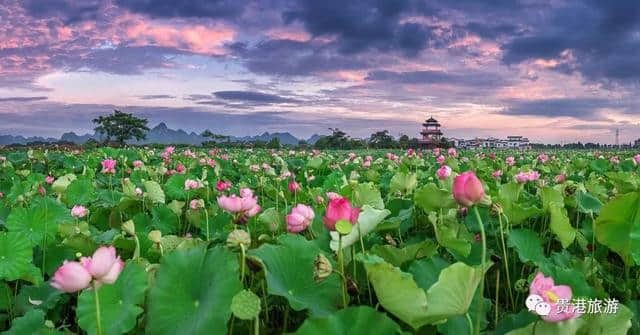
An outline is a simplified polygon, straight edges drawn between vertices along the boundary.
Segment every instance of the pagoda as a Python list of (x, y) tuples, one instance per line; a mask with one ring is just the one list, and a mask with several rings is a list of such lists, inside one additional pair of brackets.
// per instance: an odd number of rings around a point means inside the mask
[(422, 139), (419, 140), (420, 146), (424, 148), (433, 148), (438, 147), (441, 143), (442, 133), (440, 130), (440, 124), (437, 120), (431, 117), (422, 124), (423, 130), (419, 133), (422, 135)]

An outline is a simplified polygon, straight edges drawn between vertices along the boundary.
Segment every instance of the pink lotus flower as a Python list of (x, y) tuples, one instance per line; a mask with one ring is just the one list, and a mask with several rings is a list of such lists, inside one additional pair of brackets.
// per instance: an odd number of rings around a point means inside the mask
[(532, 171), (530, 172), (529, 173), (529, 180), (531, 181), (535, 181), (539, 179), (540, 177), (540, 173), (537, 171)]
[(640, 154), (638, 154), (634, 156), (634, 161), (636, 164), (640, 164)]
[(81, 261), (90, 274), (94, 277), (94, 279), (103, 283), (111, 284), (115, 281), (124, 267), (124, 263), (119, 256), (116, 256), (116, 249), (112, 246), (107, 247), (103, 246), (95, 251), (91, 258), (82, 258)]
[(192, 199), (190, 202), (190, 206), (189, 204), (190, 209), (194, 210), (198, 210), (203, 202), (199, 199)]
[(448, 155), (452, 157), (457, 157), (458, 155), (458, 154), (455, 148), (449, 148), (447, 152)]
[(479, 202), (484, 198), (485, 194), (484, 189), (482, 184), (473, 171), (467, 171), (457, 176), (454, 180), (452, 188), (453, 197), (459, 204), (467, 207)]
[(503, 173), (502, 170), (497, 170), (492, 173), (492, 177), (495, 179), (500, 179)]
[(287, 230), (292, 233), (298, 233), (306, 229), (310, 225), (314, 218), (315, 214), (312, 208), (303, 204), (298, 204), (296, 207), (292, 208), (291, 213), (286, 216)]
[[(408, 157), (412, 157), (416, 155), (415, 152), (416, 151), (412, 148), (408, 148), (406, 154)], [(368, 157), (370, 157), (369, 155)]]
[(51, 176), (47, 176), (45, 179), (45, 182), (50, 185), (54, 183), (55, 179), (55, 178)]
[(364, 162), (363, 160), (362, 166), (365, 168), (369, 168), (371, 165), (371, 161), (369, 160), (365, 160)]
[(556, 183), (560, 184), (565, 182), (566, 180), (566, 175), (564, 174), (557, 174), (554, 179)]
[(4, 193), (2, 192), (0, 192), (0, 198), (3, 198), (4, 197)]
[(91, 282), (92, 276), (86, 268), (81, 263), (73, 261), (64, 261), (63, 265), (59, 267), (55, 273), (51, 282), (51, 286), (61, 291), (68, 293), (76, 292), (87, 288)]
[(143, 192), (141, 188), (137, 187), (136, 187), (134, 191), (137, 196), (142, 196), (143, 194)]
[(437, 170), (436, 174), (437, 176), (440, 180), (444, 180), (448, 178), (451, 174), (452, 173), (452, 169), (448, 166), (447, 165), (443, 165)]
[(326, 192), (326, 196), (330, 199), (329, 200), (339, 199), (343, 197), (339, 194), (334, 192)]
[(106, 159), (101, 162), (102, 168), (102, 173), (105, 174), (115, 174), (115, 169), (117, 162), (116, 160), (110, 159)]
[(294, 193), (300, 190), (301, 188), (300, 184), (294, 181), (292, 181), (288, 184), (288, 188), (290, 192)]
[(171, 154), (175, 151), (175, 147), (171, 146), (169, 146), (164, 149), (164, 152), (170, 155)]
[(202, 183), (196, 180), (187, 179), (186, 181), (185, 179), (184, 188), (186, 190), (192, 190), (200, 188), (203, 186)]
[(445, 157), (442, 155), (441, 155), (436, 158), (436, 162), (439, 164), (443, 164), (445, 161)]
[(434, 148), (432, 152), (433, 152), (434, 157), (440, 156), (441, 152), (441, 148)]
[(258, 214), (261, 210), (261, 206), (257, 204), (253, 206), (253, 207), (243, 213), (248, 217), (252, 217)]
[(615, 165), (619, 164), (620, 162), (619, 158), (617, 156), (613, 156), (610, 158), (610, 162)]
[(254, 193), (253, 192), (250, 188), (241, 188), (239, 192), (241, 197), (245, 198), (246, 197), (253, 197)]
[(6, 161), (6, 157), (4, 156), (0, 156), (0, 162), (5, 162)]
[(207, 161), (207, 165), (212, 168), (214, 168), (216, 165), (217, 164), (215, 160), (213, 159), (208, 159)]
[(217, 202), (220, 208), (229, 212), (234, 213), (240, 212), (242, 207), (242, 198), (236, 196), (236, 195), (233, 195), (229, 196), (221, 196), (217, 198)]
[(81, 218), (85, 217), (88, 213), (88, 209), (81, 205), (75, 205), (71, 210), (71, 215), (76, 218)]
[(518, 183), (526, 183), (528, 180), (529, 182), (529, 174), (525, 172), (519, 172), (519, 173), (515, 175), (515, 178)]
[[(530, 285), (530, 295), (534, 294), (540, 296), (544, 302), (548, 303), (551, 307), (549, 315), (545, 316), (541, 316), (543, 320), (550, 322), (558, 322), (579, 317), (580, 313), (576, 313), (576, 308), (569, 302), (572, 297), (572, 290), (570, 286), (564, 285), (555, 285), (554, 281), (552, 277), (545, 277), (543, 273), (538, 272)], [(559, 303), (561, 299), (566, 302), (568, 306), (563, 306)]]
[(179, 163), (176, 168), (176, 170), (179, 174), (183, 174), (187, 171), (186, 170), (185, 166), (181, 163)]
[(250, 170), (253, 172), (258, 172), (260, 169), (261, 168), (257, 165), (255, 164), (250, 166)]
[(513, 166), (515, 163), (515, 158), (512, 156), (510, 156), (505, 159), (505, 163), (510, 166)]
[(133, 164), (132, 162), (134, 168), (138, 168), (142, 167), (143, 163), (141, 160), (135, 160), (134, 162), (133, 160)]
[(547, 155), (543, 153), (542, 153), (538, 156), (538, 160), (542, 163), (546, 163), (549, 159), (548, 155)]
[(325, 216), (323, 220), (324, 225), (331, 231), (335, 231), (335, 226), (337, 221), (341, 220), (345, 220), (349, 221), (354, 225), (356, 224), (360, 213), (360, 208), (353, 207), (347, 198), (335, 198), (330, 200), (326, 210)]
[(228, 181), (218, 181), (216, 185), (216, 189), (221, 192), (225, 191), (231, 188), (232, 187), (232, 183)]
[(223, 154), (219, 157), (223, 160), (227, 160), (229, 159), (229, 155), (226, 153)]
[(41, 185), (39, 185), (38, 189), (38, 193), (42, 196), (44, 197), (46, 194), (46, 189)]
[[(316, 202), (319, 204), (323, 204), (325, 200), (324, 199), (322, 196), (318, 195), (317, 197), (316, 195)], [(0, 193), (0, 195), (2, 195), (2, 193)], [(2, 196), (0, 196), (1, 199)]]

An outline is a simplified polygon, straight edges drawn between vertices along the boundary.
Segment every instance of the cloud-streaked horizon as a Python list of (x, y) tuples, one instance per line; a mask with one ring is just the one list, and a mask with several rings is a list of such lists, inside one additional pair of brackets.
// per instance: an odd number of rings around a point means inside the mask
[(614, 128), (621, 128), (621, 142), (629, 142), (639, 136), (640, 76), (640, 2), (630, 0), (607, 2), (592, 0), (446, 1), (324, 0), (7, 0), (0, 2), (0, 134), (56, 136), (68, 131), (91, 132), (91, 118), (115, 108), (148, 117), (153, 125), (164, 120), (169, 127), (199, 132), (209, 127), (230, 135), (247, 135), (262, 131), (288, 131), (300, 137), (327, 133), (327, 127), (338, 127), (357, 137), (365, 137), (377, 130), (388, 129), (394, 134), (419, 135), (421, 121), (431, 116), (440, 120), (448, 137), (525, 135), (538, 142), (597, 141), (612, 144)]

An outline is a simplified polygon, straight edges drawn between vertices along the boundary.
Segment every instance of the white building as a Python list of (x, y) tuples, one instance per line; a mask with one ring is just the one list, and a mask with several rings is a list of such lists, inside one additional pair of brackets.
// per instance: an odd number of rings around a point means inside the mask
[(508, 136), (507, 139), (501, 139), (493, 137), (483, 138), (477, 138), (469, 140), (459, 139), (452, 139), (455, 146), (464, 149), (530, 149), (530, 144), (528, 138), (521, 136)]

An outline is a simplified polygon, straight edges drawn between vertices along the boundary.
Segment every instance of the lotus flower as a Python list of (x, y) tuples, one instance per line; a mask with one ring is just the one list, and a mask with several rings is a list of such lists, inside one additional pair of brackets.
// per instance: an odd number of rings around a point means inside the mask
[(294, 193), (300, 190), (301, 188), (300, 184), (294, 181), (292, 181), (288, 184), (288, 188), (291, 193)]
[(441, 155), (437, 157), (436, 162), (439, 164), (443, 164), (445, 161), (445, 157), (442, 155)]
[(448, 166), (447, 165), (443, 165), (437, 170), (436, 174), (437, 176), (440, 180), (444, 180), (448, 178), (451, 174), (452, 173), (452, 169)]
[(495, 179), (500, 179), (503, 173), (502, 170), (497, 170), (492, 173), (492, 177)]
[(299, 204), (292, 209), (290, 214), (286, 216), (287, 230), (292, 233), (298, 233), (306, 229), (310, 225), (314, 218), (315, 214), (312, 208), (303, 204)]
[(512, 156), (510, 156), (505, 159), (505, 163), (510, 166), (513, 166), (515, 163), (515, 158)]
[(327, 207), (326, 211), (325, 216), (323, 220), (324, 225), (331, 231), (335, 231), (335, 226), (337, 221), (341, 220), (345, 220), (349, 221), (353, 224), (356, 224), (360, 213), (360, 208), (353, 207), (347, 198), (341, 198), (337, 198), (331, 199)]
[(115, 169), (117, 162), (116, 160), (110, 159), (106, 159), (101, 162), (102, 167), (102, 171), (100, 171), (104, 174), (115, 174)]
[(458, 155), (458, 154), (455, 148), (449, 148), (447, 152), (448, 155), (452, 157), (457, 157)]
[(477, 177), (474, 172), (468, 171), (457, 176), (454, 180), (452, 188), (453, 197), (459, 204), (467, 207), (479, 202), (484, 198), (485, 194), (483, 186), (481, 182)]
[(221, 192), (225, 191), (231, 188), (232, 186), (231, 182), (227, 181), (218, 181), (216, 185), (216, 189)]
[(50, 185), (54, 183), (55, 179), (55, 178), (51, 176), (47, 176), (45, 179), (45, 182)]
[[(529, 292), (532, 296), (534, 294), (542, 297), (543, 301), (549, 304), (551, 308), (548, 316), (541, 316), (543, 320), (550, 322), (558, 322), (579, 317), (580, 315), (576, 310), (573, 305), (569, 303), (572, 297), (572, 290), (570, 286), (564, 285), (555, 285), (554, 281), (552, 277), (545, 277), (542, 272), (538, 272), (531, 284)], [(562, 307), (559, 303), (561, 299), (567, 303), (568, 307)]]
[(185, 179), (184, 188), (186, 190), (192, 190), (200, 188), (203, 186), (201, 182), (197, 181), (198, 180), (187, 179), (186, 181)]
[(81, 218), (85, 217), (88, 213), (88, 209), (81, 205), (75, 205), (71, 210), (71, 215), (76, 218)]
[(119, 256), (116, 256), (116, 249), (112, 246), (107, 247), (103, 246), (96, 250), (91, 258), (82, 258), (81, 261), (85, 267), (94, 278), (96, 280), (102, 283), (112, 284), (115, 281), (124, 267), (124, 263)]
[(132, 162), (134, 168), (138, 168), (142, 167), (143, 163), (141, 160), (135, 160), (134, 162), (133, 160), (133, 164)]
[(72, 293), (82, 290), (88, 287), (91, 282), (92, 278), (91, 274), (89, 272), (81, 263), (77, 262), (64, 261), (63, 265), (58, 268), (53, 277), (51, 284), (51, 286), (63, 292)]

